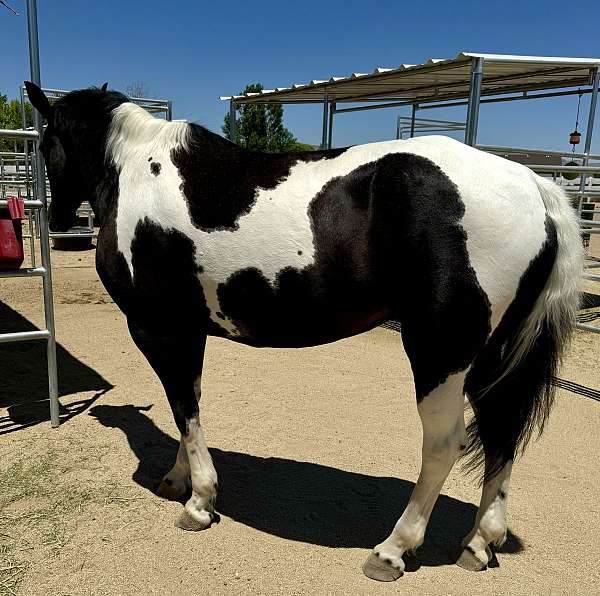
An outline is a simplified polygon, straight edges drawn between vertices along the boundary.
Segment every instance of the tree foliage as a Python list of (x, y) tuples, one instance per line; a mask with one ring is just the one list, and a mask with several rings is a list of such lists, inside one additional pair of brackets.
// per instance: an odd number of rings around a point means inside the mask
[[(19, 100), (15, 99), (9, 101), (6, 95), (0, 94), (0, 129), (22, 129), (22, 123), (21, 104)], [(0, 151), (23, 151), (23, 142), (19, 141), (14, 141), (10, 139), (0, 139)], [(30, 104), (26, 102), (25, 106), (26, 118), (26, 127), (32, 126), (33, 122), (32, 112), (32, 108)]]
[[(306, 150), (306, 145), (299, 143), (290, 131), (283, 125), (283, 106), (275, 104), (246, 104), (239, 107), (236, 123), (235, 139), (232, 139), (230, 128), (230, 117), (228, 112), (225, 116), (222, 130), (227, 139), (237, 142), (241, 146), (248, 149), (274, 153), (286, 151), (299, 151)], [(242, 93), (256, 93), (263, 90), (263, 86), (259, 83), (255, 83), (246, 86)]]

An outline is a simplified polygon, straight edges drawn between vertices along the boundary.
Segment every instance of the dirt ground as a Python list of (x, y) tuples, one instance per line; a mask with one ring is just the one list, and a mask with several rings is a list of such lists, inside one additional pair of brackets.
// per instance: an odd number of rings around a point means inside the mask
[[(589, 397), (561, 390), (546, 433), (514, 468), (509, 507), (510, 538), (498, 556), (499, 567), (475, 574), (453, 565), (454, 550), (473, 522), (480, 493), (473, 479), (454, 469), (436, 506), (423, 547), (407, 561), (407, 573), (394, 584), (381, 584), (364, 578), (360, 568), (371, 547), (388, 534), (407, 501), (418, 474), (421, 435), (409, 366), (397, 332), (382, 328), (335, 344), (303, 350), (259, 350), (209, 338), (203, 383), (202, 420), (220, 478), (220, 523), (201, 533), (185, 533), (172, 525), (183, 505), (158, 498), (152, 491), (176, 458), (177, 433), (159, 382), (129, 337), (123, 316), (105, 293), (93, 268), (94, 250), (67, 253), (52, 251), (63, 425), (56, 431), (49, 426), (43, 346), (35, 343), (0, 346), (0, 594), (53, 595), (228, 594), (600, 594), (600, 489), (598, 476), (600, 403)], [(0, 280), (0, 330), (29, 329), (41, 323), (40, 280)], [(561, 375), (565, 379), (599, 390), (600, 336), (578, 332)]]

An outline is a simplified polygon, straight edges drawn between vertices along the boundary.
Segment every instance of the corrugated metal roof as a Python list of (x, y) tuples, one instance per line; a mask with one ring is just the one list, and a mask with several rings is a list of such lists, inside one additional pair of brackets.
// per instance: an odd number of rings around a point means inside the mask
[(465, 98), (468, 94), (472, 60), (476, 58), (484, 58), (484, 70), (482, 88), (482, 95), (487, 95), (532, 90), (565, 88), (589, 85), (590, 69), (600, 66), (600, 58), (582, 58), (523, 56), (463, 52), (451, 59), (430, 59), (419, 65), (403, 64), (395, 68), (377, 68), (371, 73), (353, 73), (345, 77), (333, 76), (326, 80), (313, 80), (307, 83), (298, 84), (234, 96), (220, 96), (222, 100), (234, 99), (237, 104), (261, 102), (290, 103), (322, 102), (326, 92), (328, 100), (340, 102), (399, 99), (424, 101), (450, 98), (454, 99)]

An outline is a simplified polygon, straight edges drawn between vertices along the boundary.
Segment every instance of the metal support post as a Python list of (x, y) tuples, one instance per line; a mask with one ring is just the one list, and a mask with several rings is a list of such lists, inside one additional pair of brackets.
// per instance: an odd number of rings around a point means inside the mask
[(474, 58), (472, 63), (470, 84), (465, 135), (465, 144), (475, 146), (477, 134), (480, 99), (481, 95), (481, 90), (483, 75), (483, 68), (484, 58)]
[(320, 149), (327, 149), (328, 131), (328, 111), (329, 107), (327, 89), (325, 88), (323, 100), (323, 116), (322, 135), (322, 139)]
[[(583, 166), (587, 165), (591, 148), (592, 139), (596, 108), (597, 104), (598, 93), (600, 85), (600, 70), (596, 67), (591, 75), (592, 92), (590, 101), (590, 105), (587, 123), (584, 151), (584, 156), (582, 162)], [(586, 172), (581, 172), (580, 191), (582, 194), (585, 190)], [(581, 206), (583, 202), (583, 195), (580, 200), (579, 210), (581, 213)]]
[(167, 103), (166, 120), (168, 121), (172, 121), (172, 101), (168, 99)]
[[(31, 210), (28, 215), (30, 242), (31, 263), (34, 268), (36, 265), (35, 241), (36, 229), (36, 215), (35, 211)], [(29, 149), (29, 140), (25, 139), (23, 141), (24, 153), (25, 157), (24, 158), (26, 193), (27, 199), (31, 199), (32, 196), (30, 183), (31, 165), (29, 159), (30, 154)], [(22, 84), (19, 89), (20, 94), (21, 112), (22, 128), (23, 130), (27, 129), (27, 125), (24, 87)]]
[(329, 112), (328, 133), (327, 146), (328, 150), (332, 148), (332, 139), (333, 121), (336, 107), (336, 103), (332, 101), (331, 103), (330, 101)]
[(236, 118), (236, 106), (233, 100), (231, 98), (229, 109), (229, 119), (230, 139), (232, 142), (237, 143)]
[[(45, 323), (48, 332), (47, 343), (47, 356), (49, 393), (51, 424), (54, 428), (59, 426), (59, 411), (56, 348), (51, 269), (48, 219), (47, 214), (47, 201), (45, 185), (45, 173), (44, 160), (39, 147), (43, 132), (43, 123), (41, 114), (35, 108), (33, 111), (34, 127), (38, 134), (35, 157), (35, 197), (45, 205), (39, 211), (40, 243), (42, 266), (47, 272), (43, 277), (43, 288)], [(37, 19), (37, 11), (36, 0), (27, 0), (28, 33), (31, 81), (41, 88)]]
[(418, 104), (413, 104), (412, 107), (411, 123), (410, 136), (412, 139), (415, 135), (416, 113), (418, 109)]

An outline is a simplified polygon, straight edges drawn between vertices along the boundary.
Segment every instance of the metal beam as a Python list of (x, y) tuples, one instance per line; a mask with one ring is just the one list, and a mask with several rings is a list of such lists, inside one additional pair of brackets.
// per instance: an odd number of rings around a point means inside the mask
[(327, 148), (330, 149), (332, 148), (332, 137), (333, 123), (335, 111), (335, 102), (331, 102), (329, 108), (329, 114), (328, 131)]
[(412, 107), (411, 121), (410, 132), (410, 136), (412, 139), (415, 135), (415, 129), (416, 115), (418, 108), (418, 104), (413, 104)]
[[(478, 144), (476, 148), (493, 153), (526, 153), (530, 154), (553, 155), (564, 157), (584, 157), (584, 153), (573, 153), (566, 151), (561, 151), (538, 149), (513, 147), (485, 145)], [(589, 154), (588, 159), (600, 159), (600, 154)]]
[[(35, 172), (36, 180), (35, 191), (36, 199), (44, 204), (44, 208), (39, 210), (40, 245), (42, 260), (42, 266), (46, 269), (46, 273), (43, 277), (43, 289), (45, 321), (47, 332), (47, 359), (51, 425), (55, 428), (59, 426), (59, 412), (58, 389), (55, 330), (50, 255), (49, 232), (47, 213), (47, 202), (45, 180), (45, 168), (43, 156), (39, 146), (43, 131), (43, 120), (40, 113), (34, 108), (33, 113), (34, 127), (38, 134), (37, 146), (35, 156)], [(38, 86), (41, 87), (36, 0), (27, 0), (28, 37), (31, 81)]]
[[(10, 129), (0, 129), (0, 136), (4, 138), (16, 139), (35, 140), (39, 139), (39, 135), (37, 131), (28, 130)], [(23, 155), (23, 156), (27, 155), (24, 153), (22, 154), (18, 154), (19, 156)]]
[(471, 73), (467, 114), (465, 133), (465, 144), (475, 146), (478, 127), (479, 108), (481, 96), (481, 90), (483, 75), (483, 70), (484, 58), (473, 58)]
[(327, 90), (325, 87), (323, 98), (323, 112), (322, 135), (322, 139), (320, 149), (327, 149), (328, 131), (328, 113), (329, 107)]
[(229, 113), (229, 120), (230, 140), (235, 143), (237, 143), (236, 117), (236, 105), (233, 99), (230, 100)]
[(36, 330), (34, 331), (28, 331), (9, 333), (5, 333), (0, 335), (0, 343), (8, 343), (25, 341), (41, 339), (50, 340), (50, 334), (48, 330)]
[[(593, 131), (597, 101), (600, 84), (600, 70), (596, 67), (591, 78), (592, 92), (588, 117), (585, 141), (584, 150), (584, 157), (581, 164), (585, 166), (588, 163), (589, 155), (591, 151), (591, 147)], [(585, 190), (586, 176), (585, 171), (581, 174), (580, 189), (581, 193)], [(580, 201), (579, 210), (581, 211), (582, 200)]]
[[(481, 99), (479, 104), (488, 103), (493, 103), (528, 100), (573, 95), (587, 94), (593, 92), (590, 90), (581, 90), (577, 89), (563, 92), (545, 93), (541, 93), (529, 95), (524, 90), (523, 95), (519, 96), (500, 97), (494, 98)], [(434, 103), (430, 105), (424, 105), (419, 108), (423, 110), (428, 109), (454, 107), (468, 105), (468, 101), (454, 101), (456, 102), (438, 103)]]

